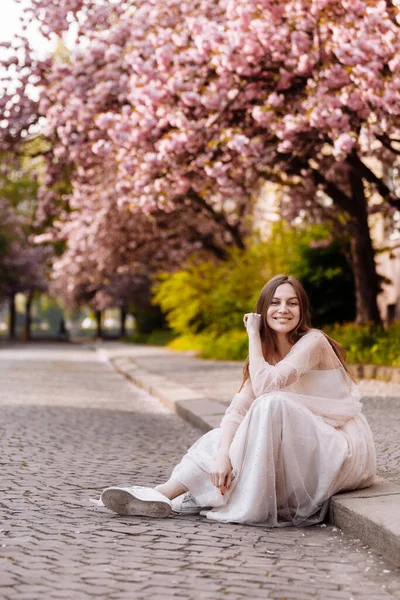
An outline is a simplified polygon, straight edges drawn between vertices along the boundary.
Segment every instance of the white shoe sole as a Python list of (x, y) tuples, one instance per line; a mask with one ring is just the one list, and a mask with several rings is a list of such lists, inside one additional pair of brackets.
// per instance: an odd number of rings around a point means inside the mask
[(172, 512), (171, 506), (167, 502), (146, 500), (142, 500), (135, 496), (134, 492), (130, 492), (116, 487), (111, 487), (104, 490), (101, 496), (102, 503), (109, 509), (119, 514), (129, 516), (143, 516), (161, 518), (168, 517)]
[(203, 509), (199, 507), (198, 509), (186, 509), (188, 510), (180, 509), (172, 509), (172, 513), (174, 514), (183, 515), (193, 515), (200, 514), (201, 510), (203, 510)]

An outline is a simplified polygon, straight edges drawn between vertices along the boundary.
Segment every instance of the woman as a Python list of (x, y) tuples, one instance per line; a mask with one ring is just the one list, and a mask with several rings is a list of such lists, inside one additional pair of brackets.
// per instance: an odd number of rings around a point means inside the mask
[(246, 314), (244, 320), (249, 340), (249, 356), (245, 366), (243, 383), (223, 417), (220, 427), (205, 434), (194, 444), (173, 471), (169, 480), (153, 489), (136, 486), (125, 488), (107, 488), (102, 495), (103, 505), (120, 514), (151, 516), (167, 516), (172, 513), (200, 513), (210, 519), (224, 522), (263, 523), (268, 526), (307, 525), (318, 523), (324, 518), (330, 497), (339, 491), (366, 487), (371, 484), (376, 468), (375, 450), (371, 431), (361, 411), (358, 391), (347, 370), (344, 351), (340, 345), (322, 332), (311, 327), (308, 298), (300, 282), (292, 276), (278, 275), (269, 281), (262, 290), (254, 313)]

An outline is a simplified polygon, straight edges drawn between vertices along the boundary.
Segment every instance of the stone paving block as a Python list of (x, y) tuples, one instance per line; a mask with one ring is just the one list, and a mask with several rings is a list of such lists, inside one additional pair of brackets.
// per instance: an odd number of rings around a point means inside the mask
[[(269, 598), (279, 600), (307, 600), (310, 598), (314, 598), (318, 595), (316, 590), (306, 590), (303, 594), (303, 590), (295, 590), (291, 587), (287, 587), (274, 591), (269, 591)], [(347, 600), (348, 596), (343, 594), (342, 600)]]
[(18, 578), (14, 575), (10, 573), (5, 572), (0, 575), (0, 588), (7, 588), (15, 586), (18, 582)]

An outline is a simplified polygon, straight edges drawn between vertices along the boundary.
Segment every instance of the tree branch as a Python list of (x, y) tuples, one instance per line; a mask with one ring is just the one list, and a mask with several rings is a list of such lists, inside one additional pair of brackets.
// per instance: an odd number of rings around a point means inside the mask
[(400, 140), (396, 139), (392, 139), (388, 136), (385, 134), (381, 134), (383, 135), (378, 135), (376, 136), (378, 140), (382, 143), (382, 145), (393, 153), (397, 155), (400, 155), (400, 150), (395, 149), (392, 145), (392, 143), (400, 143)]
[(388, 14), (391, 21), (396, 27), (399, 27), (399, 24), (396, 18), (399, 14), (399, 10), (394, 4), (392, 0), (386, 0)]
[(325, 191), (337, 205), (340, 208), (346, 212), (352, 217), (357, 216), (357, 211), (351, 198), (344, 192), (334, 183), (326, 179), (324, 175), (319, 171), (308, 166), (310, 170), (315, 184), (318, 185), (323, 185)]
[(400, 198), (396, 197), (387, 185), (383, 181), (383, 180), (376, 176), (358, 156), (354, 151), (352, 154), (348, 156), (347, 162), (354, 168), (358, 175), (364, 178), (371, 183), (375, 185), (379, 193), (382, 197), (385, 200), (392, 206), (400, 211)]
[(196, 205), (205, 210), (213, 219), (216, 223), (222, 226), (225, 230), (229, 232), (236, 246), (241, 249), (244, 249), (245, 247), (242, 236), (239, 230), (239, 226), (230, 224), (223, 213), (216, 212), (213, 207), (206, 202), (200, 195), (191, 188), (187, 194), (186, 197), (190, 199)]

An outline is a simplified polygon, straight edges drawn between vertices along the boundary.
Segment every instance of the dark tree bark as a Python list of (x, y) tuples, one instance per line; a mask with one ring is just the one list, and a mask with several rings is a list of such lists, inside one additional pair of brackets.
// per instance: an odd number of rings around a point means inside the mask
[(95, 311), (96, 329), (96, 338), (101, 338), (103, 337), (102, 332), (102, 311)]
[(367, 201), (365, 197), (364, 184), (362, 178), (358, 176), (355, 172), (351, 172), (350, 179), (352, 193), (353, 215), (351, 230), (351, 251), (355, 284), (356, 302), (356, 323), (363, 324), (370, 322), (381, 324), (381, 319), (377, 303), (377, 296), (380, 290), (374, 255), (374, 251), (372, 243), (368, 221)]
[(10, 341), (15, 340), (16, 334), (16, 311), (15, 298), (15, 294), (11, 294), (9, 297), (9, 322), (8, 337)]
[(333, 182), (327, 180), (321, 172), (313, 170), (315, 184), (322, 184), (325, 190), (339, 209), (345, 211), (350, 217), (351, 221), (349, 226), (351, 237), (351, 260), (355, 283), (356, 303), (356, 323), (363, 324), (370, 322), (382, 324), (377, 302), (377, 296), (380, 291), (379, 281), (374, 256), (374, 251), (371, 238), (368, 220), (368, 206), (364, 188), (363, 175), (356, 165), (352, 165), (349, 177), (349, 181), (351, 189), (351, 196), (342, 190)]
[(34, 294), (33, 292), (29, 292), (27, 295), (25, 309), (25, 318), (24, 333), (24, 337), (25, 341), (27, 341), (31, 340), (31, 326), (32, 322), (31, 313), (32, 305)]
[(123, 306), (120, 309), (120, 337), (122, 338), (126, 336), (126, 323), (127, 313), (126, 308), (127, 307)]

